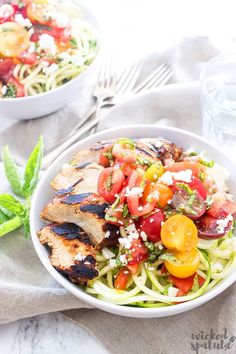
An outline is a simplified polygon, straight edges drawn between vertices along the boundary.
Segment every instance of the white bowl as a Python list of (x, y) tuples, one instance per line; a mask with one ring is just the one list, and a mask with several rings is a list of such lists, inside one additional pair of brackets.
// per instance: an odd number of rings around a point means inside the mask
[(100, 47), (101, 38), (101, 34), (98, 23), (92, 13), (85, 7), (75, 1), (76, 5), (81, 9), (85, 20), (94, 27), (97, 33), (98, 45), (97, 53), (95, 58), (85, 71), (70, 81), (57, 88), (41, 94), (19, 98), (8, 98), (0, 99), (0, 116), (19, 120), (23, 120), (36, 118), (44, 116), (54, 112), (60, 109), (72, 101), (79, 98), (79, 93), (95, 74), (98, 61), (98, 55)]
[(204, 150), (209, 158), (212, 159), (221, 165), (227, 168), (230, 172), (229, 188), (231, 193), (236, 197), (236, 183), (232, 183), (236, 178), (236, 167), (232, 161), (219, 149), (208, 143), (207, 141), (196, 135), (187, 131), (169, 127), (163, 127), (155, 125), (136, 125), (130, 126), (118, 127), (101, 132), (87, 138), (77, 143), (63, 153), (50, 167), (44, 174), (39, 183), (33, 197), (30, 216), (31, 234), (35, 249), (42, 263), (49, 272), (61, 285), (67, 289), (74, 295), (80, 299), (95, 307), (114, 314), (131, 317), (146, 318), (170, 316), (176, 314), (192, 309), (205, 303), (219, 294), (231, 285), (236, 279), (236, 272), (231, 274), (220, 283), (208, 292), (197, 298), (191, 301), (167, 307), (157, 308), (139, 308), (116, 305), (97, 299), (88, 294), (82, 290), (63, 276), (52, 266), (48, 257), (49, 253), (45, 246), (40, 243), (37, 236), (37, 232), (44, 224), (39, 215), (41, 211), (53, 196), (53, 192), (50, 186), (50, 182), (53, 178), (60, 170), (64, 164), (69, 162), (75, 152), (91, 147), (96, 142), (100, 140), (107, 140), (120, 137), (140, 138), (145, 137), (149, 137), (153, 138), (161, 136), (170, 140), (187, 150), (191, 145), (198, 151)]

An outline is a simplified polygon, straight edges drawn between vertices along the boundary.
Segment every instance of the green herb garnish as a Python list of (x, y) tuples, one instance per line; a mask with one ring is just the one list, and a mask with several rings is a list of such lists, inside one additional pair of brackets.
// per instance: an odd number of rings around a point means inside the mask
[(122, 216), (125, 218), (129, 215), (129, 211), (128, 206), (126, 203), (123, 208)]
[(35, 188), (37, 183), (43, 155), (43, 140), (40, 136), (38, 143), (31, 154), (28, 160), (23, 177), (20, 174), (7, 146), (4, 147), (2, 157), (5, 173), (13, 192), (17, 195), (26, 200), (25, 204), (9, 194), (0, 194), (0, 237), (14, 230), (23, 225), (26, 238), (30, 232), (29, 220), (30, 202), (30, 198)]
[(210, 168), (214, 166), (214, 161), (211, 161), (209, 162), (202, 159), (199, 160), (199, 161), (201, 164), (206, 166)]
[(181, 263), (176, 257), (175, 258), (173, 254), (167, 252), (161, 255), (160, 259), (164, 260), (169, 261), (176, 264), (180, 264)]
[(69, 42), (72, 48), (74, 49), (78, 49), (78, 44), (76, 39), (75, 38), (71, 38)]
[(4, 97), (15, 98), (17, 94), (17, 89), (15, 85), (10, 83), (10, 84), (7, 85), (7, 90), (4, 96)]
[(117, 143), (121, 145), (128, 145), (130, 149), (133, 149), (134, 151), (136, 144), (135, 146), (135, 142), (132, 139), (128, 138), (121, 138), (117, 140)]
[(194, 151), (189, 154), (190, 157), (195, 156), (199, 155), (198, 154), (198, 153)]

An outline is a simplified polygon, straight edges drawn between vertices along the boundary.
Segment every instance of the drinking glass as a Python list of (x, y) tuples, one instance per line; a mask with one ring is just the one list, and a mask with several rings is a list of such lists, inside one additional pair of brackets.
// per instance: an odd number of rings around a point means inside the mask
[(236, 54), (228, 54), (216, 57), (207, 63), (202, 71), (200, 78), (201, 86), (201, 94), (203, 117), (203, 135), (205, 138), (221, 148), (234, 159), (236, 159)]

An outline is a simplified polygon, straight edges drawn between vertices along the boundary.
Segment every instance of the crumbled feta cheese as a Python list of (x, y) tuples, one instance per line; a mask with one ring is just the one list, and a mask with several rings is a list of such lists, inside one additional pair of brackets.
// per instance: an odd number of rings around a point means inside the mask
[(155, 142), (155, 146), (158, 148), (162, 147), (163, 146), (163, 142), (158, 140)]
[(233, 201), (233, 195), (228, 193), (225, 193), (225, 196), (226, 200)]
[(190, 183), (192, 178), (192, 171), (189, 169), (188, 169), (181, 171), (177, 172), (173, 172), (172, 175), (174, 180), (177, 180), (182, 181), (188, 183)]
[(138, 208), (138, 211), (142, 211), (143, 209), (142, 205), (141, 207), (140, 205)]
[(161, 221), (161, 226), (165, 225), (164, 224), (164, 221)]
[(7, 91), (7, 86), (5, 85), (3, 85), (1, 89), (2, 96), (3, 95), (5, 95)]
[(83, 254), (79, 253), (74, 257), (74, 260), (79, 261), (81, 261), (85, 260), (86, 256), (87, 255), (81, 255)]
[(164, 248), (162, 244), (159, 244), (158, 247), (159, 250), (163, 250), (163, 248)]
[(156, 269), (153, 267), (149, 267), (148, 270), (153, 271)]
[(125, 229), (128, 234), (133, 233), (135, 233), (137, 231), (136, 228), (135, 224), (130, 224), (132, 225), (127, 226)]
[(118, 240), (121, 246), (122, 245), (124, 248), (129, 249), (131, 248), (131, 245), (132, 241), (127, 237), (123, 237), (125, 238), (119, 238)]
[(34, 32), (34, 28), (33, 27), (29, 29), (28, 33), (30, 37), (32, 36)]
[(147, 241), (147, 234), (143, 231), (141, 231), (140, 235), (144, 242)]
[(124, 274), (129, 274), (129, 271), (125, 270), (127, 271), (124, 271)]
[(169, 287), (168, 292), (168, 296), (172, 297), (176, 297), (178, 293), (179, 289), (178, 289), (174, 287)]
[(168, 186), (172, 185), (173, 183), (172, 173), (170, 171), (166, 171), (159, 179), (158, 182), (166, 184)]
[(64, 28), (68, 25), (69, 19), (67, 15), (68, 14), (66, 14), (62, 12), (51, 11), (47, 14), (54, 20), (55, 20), (58, 26), (58, 27), (63, 28)]
[(44, 51), (48, 54), (54, 56), (55, 56), (57, 48), (53, 37), (47, 34), (42, 34), (39, 38), (39, 48)]
[(115, 257), (115, 254), (106, 247), (103, 247), (102, 251), (102, 255), (103, 255), (105, 259), (110, 259)]
[[(107, 231), (105, 234), (104, 238), (109, 238), (111, 234), (110, 231)], [(119, 234), (119, 230), (117, 233)]]
[(154, 221), (154, 219), (152, 217), (150, 220), (150, 223), (153, 223)]
[[(71, 55), (70, 58), (71, 63), (78, 66), (82, 66), (84, 63), (84, 58), (78, 53), (75, 55)], [(120, 166), (119, 167), (120, 169)]]
[(32, 27), (32, 23), (31, 22), (28, 18), (25, 18), (21, 15), (23, 14), (16, 14), (14, 17), (15, 21), (22, 26), (27, 28), (31, 28)]
[(130, 191), (130, 188), (128, 187), (126, 187), (126, 192), (125, 196), (137, 196), (141, 197), (143, 192), (143, 189), (139, 187), (133, 187)]
[(123, 265), (127, 265), (128, 261), (126, 255), (124, 254), (125, 255), (121, 255), (120, 254), (119, 259), (122, 264)]
[(228, 226), (229, 222), (233, 220), (233, 216), (232, 215), (228, 215), (226, 218), (217, 220), (216, 222), (217, 226), (217, 228), (216, 228), (218, 233), (224, 233), (226, 227)]
[(28, 50), (29, 53), (34, 53), (35, 51), (35, 47), (36, 49), (35, 44), (34, 42), (30, 42), (30, 44)]
[(109, 262), (110, 267), (113, 268), (117, 267), (117, 264), (115, 259), (110, 259)]
[(13, 16), (14, 11), (12, 6), (8, 4), (4, 4), (0, 6), (0, 18), (2, 18), (2, 19), (10, 17), (12, 14)]
[(59, 67), (57, 64), (53, 63), (51, 65), (46, 68), (43, 68), (43, 72), (44, 72), (49, 75), (50, 75), (57, 71)]

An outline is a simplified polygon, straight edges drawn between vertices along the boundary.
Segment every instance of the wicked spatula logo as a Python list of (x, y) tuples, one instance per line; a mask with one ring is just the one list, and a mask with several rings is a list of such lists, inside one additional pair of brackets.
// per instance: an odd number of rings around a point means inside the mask
[(191, 350), (197, 354), (202, 354), (211, 352), (215, 354), (218, 353), (220, 354), (224, 352), (229, 353), (234, 353), (233, 348), (235, 344), (236, 338), (236, 336), (232, 335), (228, 332), (226, 328), (225, 328), (220, 332), (216, 332), (212, 329), (208, 332), (201, 331), (197, 333), (192, 333), (191, 336)]

